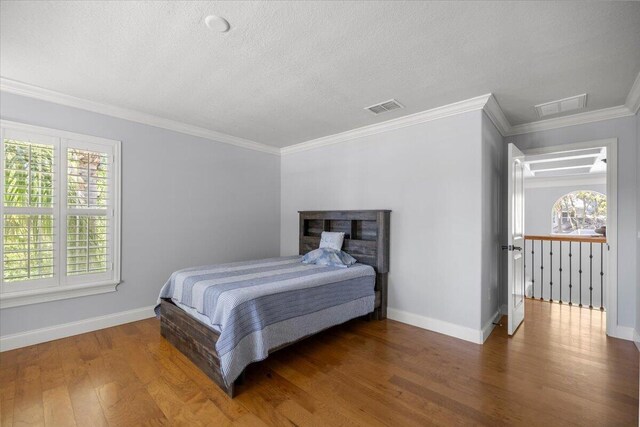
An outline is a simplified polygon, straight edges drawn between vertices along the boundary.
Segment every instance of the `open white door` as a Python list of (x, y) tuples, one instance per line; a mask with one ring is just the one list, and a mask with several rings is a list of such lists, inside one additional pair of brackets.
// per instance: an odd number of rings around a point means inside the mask
[(508, 334), (512, 336), (524, 319), (525, 304), (524, 251), (524, 154), (513, 144), (508, 144), (508, 151), (508, 237), (507, 246), (502, 249), (508, 249)]

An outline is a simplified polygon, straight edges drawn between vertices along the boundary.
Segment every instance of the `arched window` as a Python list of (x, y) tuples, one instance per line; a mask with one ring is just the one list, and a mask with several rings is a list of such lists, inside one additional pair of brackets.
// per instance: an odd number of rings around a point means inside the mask
[(563, 196), (556, 201), (552, 209), (552, 234), (585, 234), (589, 235), (598, 234), (595, 230), (600, 228), (606, 226), (607, 214), (607, 203), (606, 196), (600, 193), (592, 191), (574, 191)]

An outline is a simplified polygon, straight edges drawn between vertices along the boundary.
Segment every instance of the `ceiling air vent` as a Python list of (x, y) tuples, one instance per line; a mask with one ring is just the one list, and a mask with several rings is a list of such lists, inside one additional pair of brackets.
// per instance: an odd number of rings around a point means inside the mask
[(405, 108), (400, 103), (393, 99), (364, 108), (377, 115), (384, 112), (402, 108)]
[(585, 108), (586, 104), (587, 93), (575, 96), (566, 98), (541, 104), (535, 105), (536, 112), (540, 118), (547, 116)]

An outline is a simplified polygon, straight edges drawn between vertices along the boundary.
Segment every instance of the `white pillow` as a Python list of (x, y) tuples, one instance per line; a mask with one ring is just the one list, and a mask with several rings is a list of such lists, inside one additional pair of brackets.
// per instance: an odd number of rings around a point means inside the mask
[(343, 244), (345, 232), (329, 232), (323, 231), (321, 235), (320, 244), (319, 248), (327, 248), (337, 250), (341, 250)]

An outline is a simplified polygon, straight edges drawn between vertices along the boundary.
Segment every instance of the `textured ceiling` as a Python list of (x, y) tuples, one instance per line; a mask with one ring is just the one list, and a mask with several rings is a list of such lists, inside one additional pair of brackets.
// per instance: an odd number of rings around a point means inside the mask
[[(537, 120), (533, 105), (586, 92), (588, 110), (622, 105), (640, 69), (640, 3), (506, 2), (425, 3), (417, 2), (110, 2), (2, 1), (0, 8), (0, 76), (95, 101), (125, 107), (280, 147), (383, 121), (492, 92), (512, 125)], [(375, 116), (362, 108), (392, 98), (399, 100), (407, 108)], [(203, 17), (212, 13), (226, 17), (232, 29), (224, 34), (213, 32), (204, 26)]]

